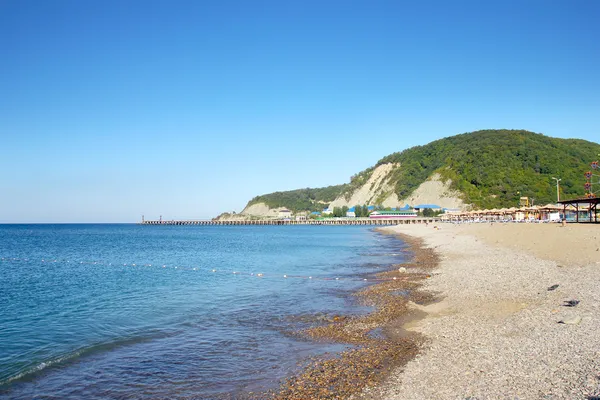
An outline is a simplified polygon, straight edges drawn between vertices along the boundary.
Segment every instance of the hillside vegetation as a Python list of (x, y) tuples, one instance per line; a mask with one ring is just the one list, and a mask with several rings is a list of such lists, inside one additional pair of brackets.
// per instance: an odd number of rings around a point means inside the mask
[(289, 191), (276, 192), (269, 194), (257, 196), (250, 201), (247, 206), (259, 203), (263, 203), (272, 208), (284, 207), (296, 212), (299, 211), (321, 211), (341, 193), (346, 189), (347, 184), (338, 185), (321, 188), (308, 188)]
[(556, 187), (552, 177), (561, 178), (561, 198), (583, 197), (584, 172), (589, 169), (589, 163), (597, 159), (600, 152), (600, 144), (578, 139), (561, 139), (521, 130), (484, 130), (449, 137), (394, 153), (381, 159), (376, 165), (353, 176), (349, 184), (317, 189), (303, 189), (285, 192), (278, 192), (254, 198), (249, 204), (263, 202), (271, 207), (287, 207), (294, 211), (319, 209), (314, 201), (331, 202), (337, 197), (348, 198), (368, 180), (375, 169), (384, 164), (399, 164), (399, 168), (393, 168), (386, 179), (399, 199), (405, 199), (427, 179), (437, 173), (443, 181), (450, 182), (450, 187), (460, 193), (464, 202), (478, 208), (493, 208), (517, 206), (520, 195), (535, 199), (535, 204), (544, 204), (556, 201)]
[(465, 202), (480, 208), (507, 207), (516, 206), (519, 196), (534, 198), (537, 205), (556, 201), (556, 187), (552, 177), (561, 178), (561, 191), (565, 198), (583, 196), (584, 172), (589, 169), (589, 163), (597, 158), (600, 151), (600, 144), (577, 139), (559, 139), (521, 130), (484, 130), (450, 137), (435, 141), (423, 146), (418, 146), (385, 157), (377, 163), (401, 162), (402, 167), (395, 171), (391, 178), (395, 183), (395, 190), (399, 198), (404, 198), (435, 171), (439, 172), (443, 179), (452, 179), (451, 187), (461, 192)]

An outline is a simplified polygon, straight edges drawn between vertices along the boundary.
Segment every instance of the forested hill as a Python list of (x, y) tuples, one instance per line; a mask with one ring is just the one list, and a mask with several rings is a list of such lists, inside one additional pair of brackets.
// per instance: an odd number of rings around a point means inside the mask
[(561, 139), (521, 130), (484, 130), (449, 137), (386, 156), (374, 166), (353, 176), (349, 184), (317, 189), (303, 189), (285, 192), (278, 192), (256, 197), (248, 205), (263, 202), (271, 207), (286, 207), (294, 211), (320, 209), (323, 203), (331, 202), (337, 196), (350, 197), (354, 191), (366, 183), (377, 166), (391, 163), (400, 166), (391, 170), (385, 180), (397, 196), (400, 203), (433, 174), (438, 173), (444, 181), (451, 181), (450, 187), (459, 191), (465, 204), (471, 204), (476, 208), (494, 208), (515, 206), (520, 196), (535, 198), (535, 204), (544, 204), (556, 201), (556, 187), (552, 177), (561, 178), (561, 195), (564, 199), (584, 195), (584, 172), (589, 170), (589, 163), (599, 158), (600, 144), (578, 139)]
[(554, 138), (522, 130), (485, 130), (449, 137), (389, 155), (380, 160), (377, 165), (393, 162), (401, 164), (401, 168), (397, 169), (391, 179), (394, 183), (396, 192), (400, 198), (405, 197), (435, 171), (452, 180), (452, 187), (463, 194), (465, 202), (481, 208), (506, 207), (515, 206), (519, 196), (535, 198), (535, 204), (546, 204), (556, 200), (556, 188), (552, 177), (561, 178), (561, 193), (567, 198), (584, 195), (584, 172), (589, 170), (589, 164), (598, 158), (600, 151), (600, 144), (578, 139), (564, 139)]
[(263, 203), (272, 208), (284, 207), (294, 211), (319, 211), (323, 209), (346, 189), (347, 184), (338, 185), (321, 188), (309, 188), (278, 192), (257, 196), (250, 201), (248, 205)]

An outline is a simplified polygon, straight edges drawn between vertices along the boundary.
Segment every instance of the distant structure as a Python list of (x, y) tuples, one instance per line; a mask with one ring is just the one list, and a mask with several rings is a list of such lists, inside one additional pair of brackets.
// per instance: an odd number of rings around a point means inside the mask
[(415, 209), (409, 210), (398, 210), (384, 211), (386, 210), (376, 211), (372, 212), (369, 216), (370, 219), (416, 219), (417, 213)]
[(522, 207), (529, 207), (530, 205), (529, 198), (527, 197), (520, 197), (519, 205)]
[[(586, 180), (584, 186), (586, 193), (586, 198), (596, 198), (596, 195), (594, 191), (594, 185), (600, 185), (600, 175), (593, 172), (600, 170), (599, 169), (599, 161), (595, 161), (590, 164), (591, 170), (584, 173)], [(597, 181), (594, 182), (594, 178), (597, 178)]]
[(425, 209), (430, 209), (435, 211), (439, 211), (442, 210), (442, 207), (438, 205), (434, 204), (422, 204), (414, 206), (414, 210), (418, 212), (422, 211)]
[(284, 208), (284, 209), (279, 210), (278, 215), (279, 218), (291, 218), (292, 216), (292, 212), (289, 210)]

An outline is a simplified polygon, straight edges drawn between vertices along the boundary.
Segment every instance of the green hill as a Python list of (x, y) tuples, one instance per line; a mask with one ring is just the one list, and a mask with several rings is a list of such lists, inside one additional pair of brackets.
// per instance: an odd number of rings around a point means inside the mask
[(458, 190), (466, 203), (478, 208), (494, 208), (516, 206), (520, 195), (536, 199), (534, 204), (544, 204), (556, 201), (556, 187), (552, 177), (561, 178), (561, 198), (583, 197), (584, 172), (588, 170), (590, 162), (598, 159), (600, 144), (578, 139), (560, 139), (522, 130), (482, 130), (441, 139), (422, 146), (417, 146), (384, 157), (376, 165), (353, 176), (349, 184), (319, 189), (306, 189), (268, 194), (252, 199), (249, 204), (263, 202), (272, 207), (286, 207), (294, 211), (319, 209), (321, 204), (315, 201), (330, 202), (339, 195), (349, 198), (353, 191), (366, 183), (377, 166), (389, 163), (398, 163), (401, 167), (393, 169), (387, 179), (400, 200), (406, 198), (422, 183), (435, 173), (439, 173), (444, 181), (451, 180), (451, 188)]
[(342, 185), (330, 186), (322, 188), (309, 188), (278, 192), (257, 196), (250, 200), (248, 206), (259, 203), (263, 203), (272, 208), (285, 207), (293, 211), (320, 211), (325, 207), (344, 191), (347, 185), (343, 184)]

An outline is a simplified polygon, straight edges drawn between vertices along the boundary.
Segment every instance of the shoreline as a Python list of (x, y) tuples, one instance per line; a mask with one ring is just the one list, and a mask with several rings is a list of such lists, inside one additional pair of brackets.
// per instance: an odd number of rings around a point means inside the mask
[[(362, 393), (360, 399), (427, 399), (444, 398), (593, 399), (600, 395), (600, 248), (600, 228), (592, 226), (547, 224), (487, 224), (465, 225), (440, 224), (439, 228), (420, 226), (384, 228), (387, 232), (407, 234), (423, 240), (427, 247), (439, 254), (440, 262), (431, 279), (426, 281), (423, 289), (440, 294), (441, 301), (427, 306), (411, 304), (409, 308), (427, 313), (426, 318), (407, 324), (406, 328), (427, 338), (427, 343), (415, 358), (396, 370), (381, 384)], [(570, 300), (580, 301), (575, 306), (567, 306)]]
[(408, 322), (424, 317), (424, 313), (409, 309), (408, 303), (430, 304), (436, 300), (432, 294), (422, 290), (424, 282), (431, 277), (430, 271), (436, 268), (439, 260), (434, 251), (425, 247), (422, 240), (411, 236), (394, 234), (407, 245), (407, 249), (410, 254), (403, 263), (394, 265), (393, 269), (373, 274), (375, 278), (386, 279), (361, 289), (353, 294), (361, 304), (373, 307), (373, 311), (364, 315), (352, 316), (334, 316), (331, 322), (298, 332), (299, 336), (305, 339), (350, 345), (354, 347), (331, 357), (318, 357), (308, 361), (304, 367), (296, 374), (287, 378), (280, 388), (270, 393), (270, 398), (278, 400), (289, 399), (344, 399), (359, 396), (366, 389), (382, 383), (395, 370), (405, 365), (418, 354), (425, 339), (420, 334), (407, 331), (403, 327)]

